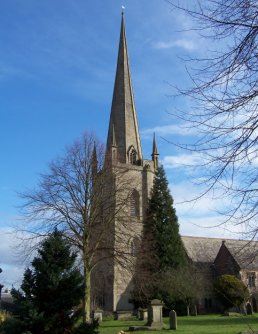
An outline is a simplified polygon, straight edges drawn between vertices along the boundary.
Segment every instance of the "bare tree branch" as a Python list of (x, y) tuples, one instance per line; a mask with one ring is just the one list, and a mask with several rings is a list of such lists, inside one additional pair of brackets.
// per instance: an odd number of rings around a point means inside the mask
[(93, 272), (101, 263), (117, 262), (122, 270), (131, 270), (134, 260), (129, 250), (128, 240), (135, 235), (135, 230), (139, 224), (135, 221), (129, 221), (129, 199), (133, 190), (136, 186), (136, 181), (131, 179), (126, 168), (120, 168), (108, 164), (104, 147), (93, 135), (85, 134), (82, 139), (76, 142), (68, 148), (63, 156), (56, 159), (50, 164), (48, 173), (41, 175), (38, 187), (34, 190), (25, 192), (22, 196), (24, 201), (23, 212), (27, 225), (27, 229), (30, 233), (29, 240), (39, 237), (57, 228), (61, 231), (73, 247), (77, 248), (81, 257), (85, 284), (85, 288), (83, 300), (84, 304), (84, 321), (90, 321), (90, 299), (92, 291), (91, 277)]
[(185, 123), (187, 127), (195, 127), (198, 134), (197, 139), (194, 143), (174, 143), (179, 147), (192, 153), (199, 154), (201, 162), (198, 166), (198, 174), (202, 179), (201, 183), (206, 186), (201, 196), (211, 192), (217, 197), (227, 197), (230, 201), (229, 207), (224, 212), (227, 221), (231, 221), (235, 224), (245, 224), (249, 232), (256, 234), (257, 229), (258, 205), (258, 84), (258, 54), (257, 50), (258, 34), (258, 8), (257, 1), (251, 0), (219, 0), (197, 1), (190, 7), (184, 7), (178, 2), (168, 0), (167, 2), (176, 9), (182, 11), (191, 17), (197, 25), (196, 29), (211, 42), (210, 46), (216, 49), (209, 52), (210, 56), (202, 59), (188, 59), (193, 65), (191, 69), (187, 70), (193, 86), (189, 89), (177, 88), (180, 95), (191, 98), (193, 111), (187, 112), (181, 110), (173, 114)]

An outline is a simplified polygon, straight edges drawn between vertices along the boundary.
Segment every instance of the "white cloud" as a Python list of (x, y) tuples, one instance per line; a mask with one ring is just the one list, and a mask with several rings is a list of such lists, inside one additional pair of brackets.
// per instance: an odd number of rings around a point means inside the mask
[(227, 209), (230, 205), (230, 198), (226, 197), (214, 198), (211, 193), (200, 196), (201, 192), (204, 189), (199, 185), (197, 185), (192, 182), (185, 180), (177, 182), (175, 178), (170, 185), (171, 193), (174, 199), (174, 206), (176, 210), (180, 226), (180, 232), (182, 235), (186, 235), (210, 237), (229, 238), (239, 239), (248, 237), (247, 234), (248, 226), (241, 224), (236, 225), (230, 222), (226, 222), (227, 217), (219, 213)]
[(163, 136), (168, 135), (180, 135), (185, 136), (196, 135), (196, 131), (195, 128), (192, 127), (192, 128), (185, 127), (179, 124), (170, 124), (172, 125), (167, 125), (152, 127), (154, 128), (145, 129), (141, 131), (141, 135), (146, 138), (152, 136), (154, 132), (159, 135)]
[(183, 217), (180, 221), (180, 231), (181, 235), (210, 237), (227, 238), (240, 239), (245, 237), (242, 225), (232, 225), (221, 222), (221, 217), (217, 216), (211, 216), (209, 217), (200, 217), (195, 219), (191, 218)]
[(189, 167), (199, 165), (202, 163), (202, 158), (200, 154), (191, 153), (189, 154), (184, 154), (172, 156), (165, 156), (163, 160), (162, 159), (162, 164), (163, 164), (165, 168), (172, 168), (185, 167)]
[(10, 289), (13, 285), (15, 288), (19, 288), (21, 284), (23, 276), (23, 274), (25, 270), (25, 266), (21, 264), (22, 265), (6, 265), (6, 264), (2, 266), (3, 272), (2, 272), (0, 277), (1, 279), (1, 284), (3, 284), (5, 288), (6, 288)]
[(190, 181), (185, 180), (177, 182), (173, 181), (170, 185), (170, 189), (174, 199), (176, 208), (181, 215), (194, 217), (204, 216), (208, 217), (215, 214), (217, 215), (217, 211), (223, 209), (228, 203), (227, 197), (223, 199), (219, 198), (215, 198), (208, 194), (202, 195), (205, 188), (200, 186), (202, 185), (197, 185)]
[(17, 263), (17, 258), (15, 250), (15, 247), (17, 243), (17, 241), (15, 237), (15, 232), (14, 232), (9, 228), (1, 228), (0, 230), (1, 238), (0, 249), (0, 253), (1, 263), (8, 264), (8, 265), (12, 264)]
[(166, 41), (168, 42), (161, 41), (153, 43), (152, 46), (157, 49), (164, 49), (177, 48), (181, 48), (188, 51), (196, 50), (198, 47), (198, 46), (193, 40), (185, 39), (177, 39), (179, 40)]
[(175, 201), (174, 206), (176, 210), (180, 226), (180, 233), (183, 235), (202, 236), (207, 237), (234, 238), (238, 239), (244, 236), (245, 227), (241, 225), (235, 225), (225, 222), (225, 217), (217, 212), (221, 211), (229, 205), (229, 198), (220, 199), (212, 198), (212, 196), (205, 195), (198, 198), (202, 189), (190, 182), (184, 181), (172, 184), (170, 184), (171, 193)]
[(21, 253), (17, 250), (18, 239), (17, 239), (14, 231), (9, 228), (0, 228), (1, 241), (0, 246), (0, 257), (1, 261), (0, 266), (3, 271), (0, 275), (1, 282), (4, 286), (9, 288), (13, 285), (17, 286), (20, 284), (22, 276), (24, 271), (25, 263), (21, 259)]

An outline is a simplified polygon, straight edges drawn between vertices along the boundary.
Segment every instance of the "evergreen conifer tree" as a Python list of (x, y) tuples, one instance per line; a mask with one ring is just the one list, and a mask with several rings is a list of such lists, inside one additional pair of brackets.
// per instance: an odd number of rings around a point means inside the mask
[(61, 334), (65, 333), (71, 330), (73, 323), (73, 319), (71, 316), (72, 307), (79, 305), (83, 290), (83, 279), (78, 269), (75, 269), (76, 254), (72, 252), (67, 242), (62, 238), (62, 234), (56, 230), (48, 238), (43, 241), (36, 257), (32, 262), (32, 269), (26, 269), (20, 291), (13, 289), (12, 294), (17, 307), (15, 313), (19, 327), (17, 333), (28, 332), (38, 334), (42, 333)]
[(161, 298), (166, 304), (166, 295), (163, 289), (159, 289), (162, 279), (163, 274), (169, 271), (183, 267), (186, 263), (186, 254), (179, 232), (179, 227), (178, 220), (175, 209), (173, 206), (173, 199), (170, 193), (164, 169), (161, 165), (157, 170), (155, 176), (146, 218), (143, 229), (142, 242), (142, 252), (137, 261), (136, 266), (136, 273), (134, 279), (135, 288), (132, 295), (132, 301), (138, 306), (146, 306), (151, 299), (156, 298)]
[(179, 232), (179, 227), (178, 220), (175, 209), (173, 206), (173, 200), (168, 187), (168, 183), (163, 166), (160, 166), (157, 171), (155, 177), (148, 210), (145, 228), (147, 230), (152, 234), (151, 252), (156, 262), (156, 271), (161, 272), (167, 271), (169, 269), (175, 269), (185, 264), (186, 259), (183, 244)]

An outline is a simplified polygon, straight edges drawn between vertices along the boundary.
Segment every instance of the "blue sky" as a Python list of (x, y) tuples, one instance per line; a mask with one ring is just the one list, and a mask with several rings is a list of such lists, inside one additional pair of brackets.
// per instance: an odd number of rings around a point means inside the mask
[[(162, 0), (126, 0), (122, 2), (114, 0), (104, 1), (61, 0), (49, 1), (23, 0), (1, 1), (0, 14), (0, 148), (1, 155), (0, 172), (0, 266), (4, 270), (0, 277), (6, 286), (17, 285), (24, 266), (21, 262), (14, 247), (17, 243), (14, 235), (9, 233), (13, 225), (19, 224), (20, 215), (18, 207), (22, 203), (17, 193), (36, 186), (38, 174), (47, 170), (48, 163), (58, 155), (86, 130), (95, 133), (104, 143), (106, 139), (115, 73), (121, 17), (121, 6), (125, 5), (125, 18), (127, 38), (136, 105), (144, 155), (148, 159), (151, 153), (153, 131), (155, 130), (161, 159), (165, 166), (175, 204), (179, 218), (181, 233), (185, 235), (216, 236), (221, 237), (236, 236), (226, 228), (205, 228), (216, 224), (220, 221), (214, 210), (215, 202), (206, 197), (195, 203), (178, 204), (200, 190), (193, 185), (189, 171), (184, 168), (183, 164), (193, 161), (196, 157), (177, 150), (162, 138), (169, 140), (192, 140), (195, 134), (180, 127), (177, 122), (169, 113), (179, 107), (187, 112), (191, 107), (188, 101), (181, 99), (175, 100), (171, 97), (173, 85), (188, 85), (188, 80), (184, 63), (181, 58), (187, 56), (195, 57), (206, 54), (207, 44), (194, 32), (188, 30), (192, 25), (190, 19), (172, 10), (168, 3)], [(224, 205), (223, 199), (216, 203), (220, 207)]]

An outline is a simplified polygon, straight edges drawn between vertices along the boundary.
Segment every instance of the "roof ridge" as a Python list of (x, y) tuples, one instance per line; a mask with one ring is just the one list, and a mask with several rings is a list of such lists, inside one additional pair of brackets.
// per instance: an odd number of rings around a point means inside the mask
[(258, 240), (242, 239), (225, 238), (221, 237), (211, 237), (199, 236), (195, 236), (181, 235), (182, 238), (187, 238), (204, 239), (221, 240), (223, 240), (228, 241), (226, 240), (233, 241), (237, 241), (254, 242), (258, 242)]

